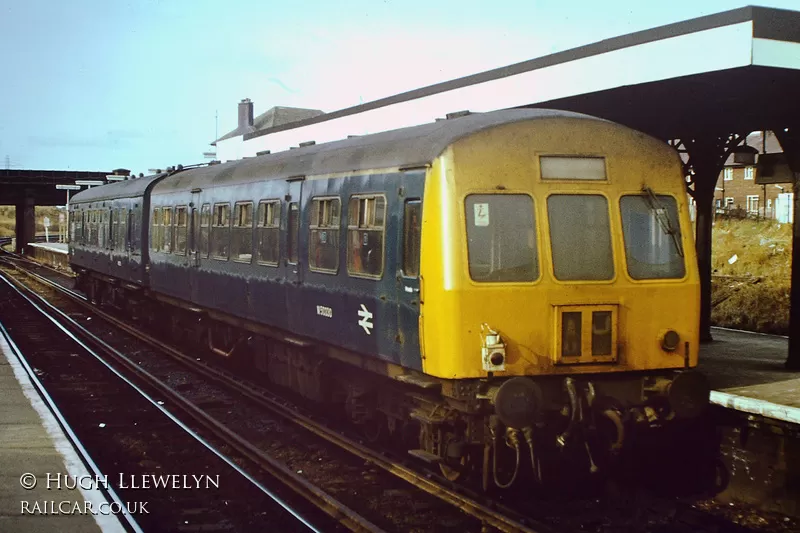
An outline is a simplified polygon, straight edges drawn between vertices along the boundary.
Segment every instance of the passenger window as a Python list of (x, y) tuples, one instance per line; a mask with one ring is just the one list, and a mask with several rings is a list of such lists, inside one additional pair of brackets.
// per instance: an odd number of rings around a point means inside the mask
[(339, 254), (340, 204), (339, 198), (312, 198), (310, 227), (309, 234), (309, 270), (331, 273), (335, 273), (338, 269)]
[(172, 251), (173, 245), (172, 211), (172, 207), (164, 207), (162, 213), (163, 230), (162, 237), (162, 252), (169, 253)]
[(201, 210), (200, 223), (199, 242), (198, 253), (203, 257), (209, 257), (209, 243), (211, 219), (211, 211), (210, 204), (202, 204)]
[(160, 249), (161, 216), (161, 209), (156, 207), (153, 211), (152, 223), (151, 232), (151, 250), (156, 251)]
[(420, 252), (421, 228), (422, 213), (420, 200), (410, 200), (405, 202), (404, 215), (403, 252), (403, 258), (402, 271), (404, 276), (411, 277), (417, 277), (419, 274)]
[(296, 201), (289, 204), (288, 223), (288, 237), (287, 248), (288, 262), (295, 265), (298, 261), (298, 244), (300, 220), (299, 217), (299, 205)]
[(348, 244), (347, 248), (348, 272), (352, 276), (378, 279), (382, 276), (383, 270), (384, 233), (386, 202), (384, 196), (370, 195), (358, 195), (350, 198), (348, 209)]
[(126, 251), (127, 242), (126, 235), (127, 237), (127, 232), (128, 208), (123, 208), (119, 210), (119, 217), (118, 232), (116, 238), (115, 236), (116, 248), (120, 251)]
[(119, 250), (119, 240), (118, 236), (119, 228), (119, 214), (120, 210), (118, 208), (111, 211), (111, 227), (112, 225), (110, 244), (110, 248), (114, 250)]
[(101, 248), (105, 248), (107, 242), (108, 210), (104, 209), (99, 211), (99, 239), (98, 246)]
[(465, 204), (469, 270), (471, 279), (481, 282), (528, 282), (536, 280), (539, 276), (536, 224), (533, 201), (530, 196), (522, 194), (476, 194), (467, 196)]
[(186, 251), (187, 239), (188, 223), (187, 208), (184, 206), (175, 207), (175, 246), (173, 252), (180, 255), (185, 255)]
[(263, 200), (259, 202), (258, 213), (258, 232), (257, 261), (262, 264), (277, 266), (279, 259), (279, 241), (281, 206), (280, 201), (276, 200)]
[(215, 204), (212, 223), (211, 246), (211, 255), (216, 259), (227, 260), (229, 255), (230, 237), (230, 204)]
[(250, 263), (252, 259), (252, 237), (253, 219), (252, 215), (253, 207), (253, 202), (241, 202), (234, 205), (234, 224), (231, 248), (231, 257), (234, 261)]
[(606, 198), (600, 195), (571, 195), (561, 194), (551, 196), (547, 199), (554, 272), (555, 276), (558, 280), (570, 281), (577, 280), (611, 280), (614, 275), (613, 255), (612, 254), (608, 205)]

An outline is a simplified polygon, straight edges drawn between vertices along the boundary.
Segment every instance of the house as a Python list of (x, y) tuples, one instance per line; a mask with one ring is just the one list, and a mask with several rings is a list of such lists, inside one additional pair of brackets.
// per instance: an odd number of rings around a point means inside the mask
[[(791, 182), (762, 184), (757, 183), (757, 166), (736, 163), (734, 154), (731, 153), (717, 181), (714, 200), (717, 214), (730, 214), (760, 218), (778, 219), (783, 223), (791, 220), (791, 207), (793, 198)], [(764, 132), (754, 132), (747, 136), (745, 144), (761, 153), (774, 154), (783, 152), (781, 146), (773, 132), (767, 131), (765, 139)]]

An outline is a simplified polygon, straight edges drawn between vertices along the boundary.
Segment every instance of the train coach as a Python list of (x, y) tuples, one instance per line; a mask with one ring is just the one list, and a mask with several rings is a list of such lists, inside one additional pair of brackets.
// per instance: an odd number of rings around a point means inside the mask
[(547, 110), (508, 110), (465, 115), (424, 125), (269, 154), (230, 163), (179, 170), (86, 190), (73, 198), (70, 256), (80, 286), (97, 302), (114, 306), (224, 358), (240, 359), (273, 383), (291, 388), (308, 399), (341, 409), (372, 438), (390, 435), (407, 445), (412, 455), (440, 467), (450, 479), (470, 471), (482, 472), (483, 485), (509, 486), (525, 461), (537, 476), (549, 450), (579, 453), (591, 467), (620, 450), (630, 427), (699, 416), (708, 400), (708, 383), (694, 370), (698, 359), (699, 282), (681, 162), (675, 151), (664, 143), (617, 124), (579, 114)]

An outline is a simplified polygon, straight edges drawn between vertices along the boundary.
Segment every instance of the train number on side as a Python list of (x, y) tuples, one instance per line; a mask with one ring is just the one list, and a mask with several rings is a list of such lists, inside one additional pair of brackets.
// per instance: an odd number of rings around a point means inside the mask
[(317, 315), (327, 318), (332, 318), (333, 316), (333, 312), (331, 307), (317, 305), (316, 307)]

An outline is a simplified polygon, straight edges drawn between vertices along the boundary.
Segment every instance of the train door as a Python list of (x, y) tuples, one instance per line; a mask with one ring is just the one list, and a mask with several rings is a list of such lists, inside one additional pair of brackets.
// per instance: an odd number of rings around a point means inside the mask
[(190, 208), (188, 224), (187, 251), (188, 268), (198, 268), (200, 265), (200, 253), (198, 253), (199, 244), (200, 216), (200, 194), (197, 192), (193, 192), (190, 204)]
[(421, 296), (420, 258), (422, 223), (422, 197), (424, 185), (424, 173), (405, 176), (403, 182), (403, 193), (399, 199), (401, 203), (401, 217), (397, 229), (398, 233), (397, 290), (397, 316), (398, 338), (402, 339), (400, 350), (401, 365), (421, 370), (421, 362), (419, 328), (422, 302)]
[[(209, 243), (210, 206), (202, 205), (199, 191), (193, 191), (188, 216), (187, 255), (187, 275), (189, 286), (190, 301), (197, 302), (200, 296), (200, 287), (202, 283), (200, 269), (202, 258), (207, 256)], [(204, 238), (201, 238), (201, 226), (205, 229)]]
[(287, 205), (285, 220), (286, 234), (285, 251), (286, 278), (291, 284), (298, 285), (302, 282), (302, 267), (300, 259), (300, 247), (301, 205), (301, 198), (303, 181), (301, 177), (300, 179), (289, 180), (288, 186)]

